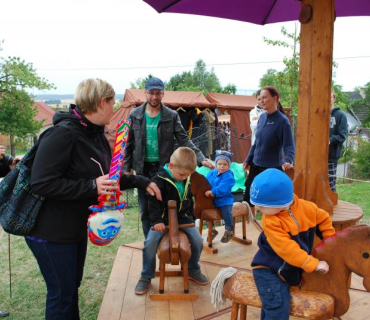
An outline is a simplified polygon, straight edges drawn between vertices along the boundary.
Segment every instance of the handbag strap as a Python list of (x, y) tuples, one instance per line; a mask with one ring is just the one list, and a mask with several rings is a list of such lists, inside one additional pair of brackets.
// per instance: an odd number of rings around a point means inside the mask
[(42, 137), (51, 129), (55, 127), (51, 127), (41, 133), (35, 145), (33, 145), (29, 151), (27, 153), (22, 159), (21, 162), (26, 166), (29, 168), (31, 168), (33, 164), (35, 156), (36, 156), (37, 150), (39, 146)]

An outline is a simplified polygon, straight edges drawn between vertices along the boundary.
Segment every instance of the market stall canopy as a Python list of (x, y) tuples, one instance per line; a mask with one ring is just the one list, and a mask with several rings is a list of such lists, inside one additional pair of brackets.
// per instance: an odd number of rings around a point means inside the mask
[[(115, 137), (115, 132), (117, 124), (120, 119), (128, 119), (130, 113), (132, 109), (141, 105), (146, 102), (145, 91), (144, 89), (126, 89), (124, 98), (122, 102), (120, 107), (113, 113), (110, 124), (107, 126), (108, 130), (107, 138), (111, 145), (113, 145)], [(216, 104), (209, 102), (204, 96), (201, 92), (175, 91), (166, 91), (165, 89), (164, 94), (162, 101), (166, 106), (172, 109), (183, 108), (185, 109), (198, 107), (199, 108), (208, 108), (212, 109), (216, 108)]]
[[(159, 13), (167, 12), (172, 13), (182, 13), (230, 19), (263, 25), (273, 23), (298, 20), (301, 8), (301, 2), (296, 0), (232, 0), (174, 0), (143, 0), (155, 9)], [(369, 0), (336, 0), (335, 5), (336, 17), (359, 16), (366, 16), (370, 15), (370, 7)]]
[(257, 99), (253, 96), (236, 95), (217, 93), (207, 93), (206, 98), (209, 102), (215, 105), (219, 108), (224, 109), (241, 109), (251, 111), (257, 103)]
[[(207, 107), (210, 108), (215, 108), (216, 105), (208, 101), (201, 92), (179, 91), (166, 91), (165, 89), (164, 94), (162, 101), (165, 105), (171, 108), (177, 108), (181, 107), (186, 108), (196, 107), (203, 108)], [(144, 89), (127, 89), (125, 93), (124, 102), (134, 106), (138, 106), (146, 102), (145, 91)]]

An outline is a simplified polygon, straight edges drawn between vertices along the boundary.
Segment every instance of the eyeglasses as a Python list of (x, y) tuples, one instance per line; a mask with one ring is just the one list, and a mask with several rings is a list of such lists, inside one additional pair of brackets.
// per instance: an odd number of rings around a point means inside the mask
[(154, 96), (159, 97), (163, 95), (165, 93), (161, 92), (153, 92), (147, 91), (146, 93), (151, 96)]

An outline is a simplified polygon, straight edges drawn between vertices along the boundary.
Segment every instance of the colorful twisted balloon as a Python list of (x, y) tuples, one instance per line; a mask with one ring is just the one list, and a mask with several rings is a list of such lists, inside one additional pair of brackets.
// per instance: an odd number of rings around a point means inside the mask
[[(123, 193), (118, 190), (112, 195), (99, 195), (98, 200), (99, 204), (90, 206), (89, 209), (94, 212), (89, 216), (88, 223), (88, 233), (90, 241), (94, 244), (100, 246), (106, 245), (113, 241), (117, 236), (121, 228), (123, 221), (123, 210), (126, 206), (126, 202), (120, 202), (120, 197)], [(112, 159), (110, 167), (109, 176), (109, 180), (117, 180), (119, 186), (124, 158), (124, 152), (127, 142), (129, 134), (129, 130), (131, 125), (131, 120), (120, 120), (117, 125), (117, 129)]]

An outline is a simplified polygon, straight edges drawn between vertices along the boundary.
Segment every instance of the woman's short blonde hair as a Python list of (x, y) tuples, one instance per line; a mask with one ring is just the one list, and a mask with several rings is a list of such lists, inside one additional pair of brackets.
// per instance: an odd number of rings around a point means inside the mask
[(100, 99), (106, 98), (107, 102), (115, 97), (115, 92), (112, 86), (107, 82), (103, 80), (96, 78), (98, 79), (88, 79), (81, 81), (76, 90), (75, 95), (75, 102), (84, 114), (89, 114), (97, 112), (97, 108), (102, 100)]
[(180, 169), (185, 169), (194, 172), (196, 168), (197, 164), (197, 160), (195, 152), (191, 149), (187, 147), (178, 147), (171, 156), (170, 161), (173, 165)]

